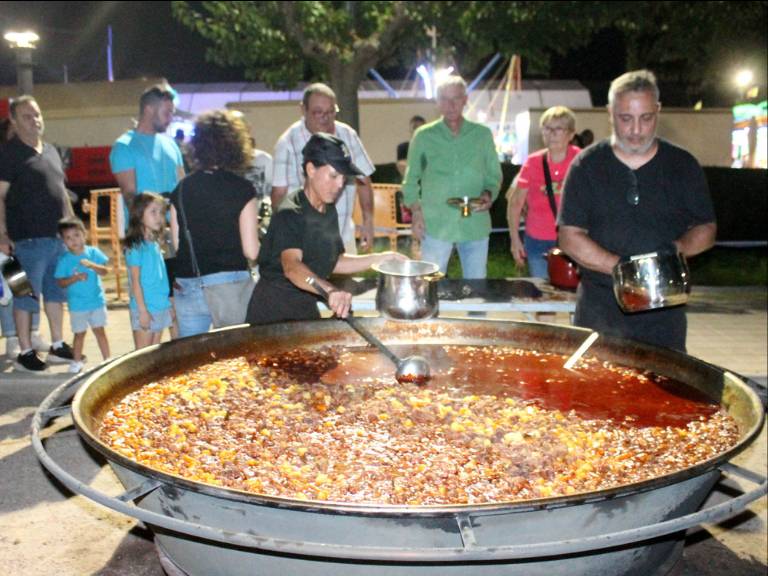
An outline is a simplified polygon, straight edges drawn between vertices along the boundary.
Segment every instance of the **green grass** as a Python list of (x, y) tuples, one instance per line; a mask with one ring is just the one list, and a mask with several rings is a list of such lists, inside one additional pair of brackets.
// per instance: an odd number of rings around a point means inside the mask
[[(768, 286), (768, 247), (752, 248), (736, 248), (716, 247), (709, 251), (688, 260), (694, 285), (707, 286)], [(527, 270), (516, 266), (509, 252), (509, 241), (506, 235), (494, 234), (491, 238), (488, 262), (488, 278), (510, 278), (527, 276)], [(458, 256), (454, 253), (449, 263), (448, 278), (461, 278), (461, 270)], [(410, 244), (408, 239), (400, 239), (398, 250), (409, 255)], [(388, 249), (388, 241), (378, 239), (375, 247), (377, 251)]]

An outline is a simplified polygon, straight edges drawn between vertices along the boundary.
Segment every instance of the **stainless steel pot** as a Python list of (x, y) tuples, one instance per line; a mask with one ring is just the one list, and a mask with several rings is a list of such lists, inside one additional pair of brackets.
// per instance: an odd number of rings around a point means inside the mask
[(17, 259), (10, 255), (2, 265), (2, 274), (8, 286), (15, 297), (21, 297), (33, 294), (33, 289), (26, 273)]
[[(126, 459), (100, 441), (98, 431), (103, 415), (116, 402), (146, 382), (209, 360), (255, 350), (267, 354), (302, 346), (310, 349), (330, 345), (358, 346), (360, 337), (330, 320), (225, 329), (136, 351), (64, 384), (43, 402), (32, 421), (32, 444), (39, 459), (69, 489), (152, 526), (158, 546), (183, 572), (192, 575), (296, 574), (346, 576), (464, 576), (543, 576), (553, 574), (632, 576), (665, 575), (681, 552), (682, 530), (702, 522), (716, 522), (741, 510), (747, 503), (765, 494), (765, 482), (756, 490), (709, 510), (695, 512), (719, 477), (721, 467), (754, 440), (765, 422), (760, 399), (739, 377), (678, 352), (609, 337), (601, 338), (589, 352), (602, 360), (650, 370), (685, 382), (722, 405), (737, 421), (741, 435), (738, 445), (717, 457), (673, 474), (608, 490), (532, 501), (476, 505), (438, 506), (384, 506), (296, 500), (247, 493), (201, 484), (153, 470)], [(570, 354), (585, 338), (584, 329), (532, 323), (434, 319), (416, 324), (363, 318), (362, 322), (388, 344), (513, 345), (528, 349)], [(108, 496), (77, 479), (47, 454), (41, 438), (46, 423), (70, 411), (60, 407), (77, 392), (71, 411), (81, 437), (109, 460), (127, 492), (119, 497)], [(53, 433), (45, 435), (51, 447)]]
[(386, 318), (398, 320), (416, 320), (432, 318), (438, 315), (439, 303), (437, 289), (437, 281), (441, 276), (438, 264), (422, 261), (410, 260), (404, 261), (392, 260), (372, 267), (379, 273), (376, 298), (376, 308)]
[(660, 251), (651, 253), (632, 256), (618, 263), (613, 270), (613, 285), (615, 297), (623, 311), (630, 313), (679, 305), (687, 302), (691, 287), (690, 282), (690, 273), (684, 256), (680, 252), (666, 251)]

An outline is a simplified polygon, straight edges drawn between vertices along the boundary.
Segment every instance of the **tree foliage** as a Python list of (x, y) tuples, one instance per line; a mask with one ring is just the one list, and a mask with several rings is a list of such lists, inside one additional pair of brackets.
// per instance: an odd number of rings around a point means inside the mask
[[(206, 55), (216, 63), (227, 66), (243, 66), (247, 79), (262, 80), (273, 86), (289, 87), (310, 77), (327, 80), (337, 92), (344, 119), (357, 126), (357, 88), (371, 68), (386, 62), (396, 54), (413, 54), (415, 50), (429, 50), (433, 41), (425, 32), (426, 27), (437, 29), (438, 53), (449, 56), (460, 64), (460, 69), (471, 69), (482, 56), (497, 50), (519, 54), (545, 70), (548, 51), (586, 40), (597, 22), (588, 9), (577, 8), (576, 4), (586, 4), (598, 11), (599, 2), (440, 2), (374, 1), (342, 2), (315, 1), (287, 2), (253, 1), (245, 2), (172, 2), (175, 17), (211, 42)], [(552, 36), (570, 38), (569, 44), (552, 43)], [(553, 4), (558, 4), (562, 7), (555, 11)]]
[(725, 70), (730, 74), (737, 56), (749, 46), (756, 46), (758, 66), (765, 68), (767, 2), (675, 2), (521, 1), (499, 2), (473, 1), (283, 1), (215, 2), (172, 2), (175, 17), (211, 42), (206, 57), (223, 66), (243, 66), (246, 78), (278, 87), (292, 87), (302, 80), (322, 79), (337, 91), (343, 119), (357, 126), (357, 88), (370, 69), (398, 58), (409, 62), (417, 52), (432, 51), (434, 41), (425, 31), (430, 28), (437, 30), (437, 55), (454, 60), (465, 74), (474, 70), (480, 59), (496, 52), (520, 55), (529, 73), (546, 74), (552, 54), (562, 54), (587, 43), (596, 32), (610, 27), (621, 32), (626, 40), (628, 68), (648, 67), (654, 69), (662, 79), (682, 81), (695, 87), (721, 81)]

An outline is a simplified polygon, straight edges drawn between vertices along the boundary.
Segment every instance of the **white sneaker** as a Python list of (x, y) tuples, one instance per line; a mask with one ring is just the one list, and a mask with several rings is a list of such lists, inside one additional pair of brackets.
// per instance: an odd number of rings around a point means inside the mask
[(69, 364), (68, 372), (72, 374), (76, 374), (80, 373), (83, 369), (84, 365), (83, 362), (74, 361)]
[(33, 331), (31, 334), (31, 343), (34, 350), (40, 352), (46, 352), (50, 349), (50, 344), (41, 336), (39, 332)]
[(5, 353), (8, 358), (15, 359), (20, 352), (20, 347), (18, 337), (6, 337), (6, 351)]

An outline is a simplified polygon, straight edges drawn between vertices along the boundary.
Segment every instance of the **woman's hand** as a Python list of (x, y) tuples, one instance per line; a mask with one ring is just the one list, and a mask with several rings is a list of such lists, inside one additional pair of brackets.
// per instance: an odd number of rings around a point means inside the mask
[(509, 237), (511, 241), (510, 251), (516, 264), (519, 266), (523, 266), (525, 264), (526, 256), (526, 252), (523, 243), (519, 237), (520, 236), (516, 234)]
[(377, 265), (385, 262), (394, 260), (401, 261), (406, 261), (410, 259), (409, 257), (403, 254), (397, 252), (391, 251), (384, 251), (386, 252), (377, 253)]
[(350, 313), (352, 298), (352, 294), (342, 290), (332, 290), (328, 295), (328, 306), (334, 314), (340, 318), (346, 318)]

